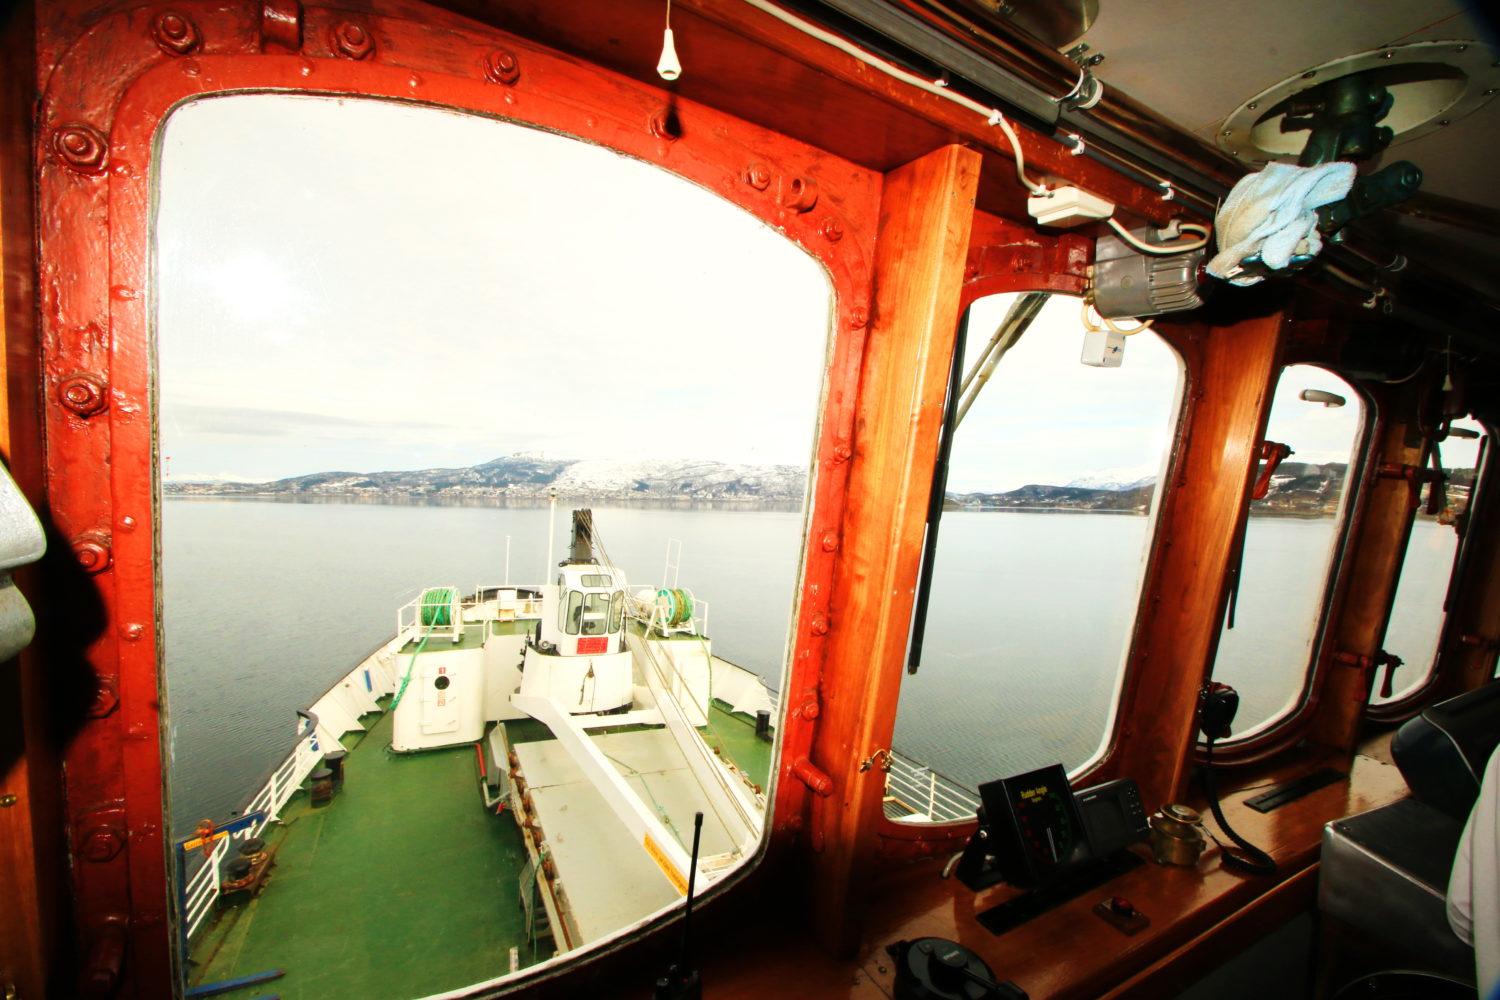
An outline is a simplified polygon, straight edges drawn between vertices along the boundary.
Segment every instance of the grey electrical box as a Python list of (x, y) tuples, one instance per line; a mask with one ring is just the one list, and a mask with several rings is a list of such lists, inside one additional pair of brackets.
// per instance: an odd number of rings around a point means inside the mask
[[(1097, 239), (1093, 283), (1094, 306), (1100, 315), (1107, 318), (1137, 318), (1193, 309), (1204, 302), (1198, 294), (1198, 273), (1207, 248), (1172, 254), (1145, 254), (1133, 248), (1112, 233)], [(1146, 244), (1159, 242), (1149, 228), (1131, 233)]]

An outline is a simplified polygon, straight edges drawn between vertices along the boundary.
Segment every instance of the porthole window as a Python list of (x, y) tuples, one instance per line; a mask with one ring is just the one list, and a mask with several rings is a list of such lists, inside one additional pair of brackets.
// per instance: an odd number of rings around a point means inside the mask
[(1295, 365), (1284, 368), (1277, 383), (1265, 436), (1267, 450), (1257, 470), (1257, 484), (1266, 495), (1251, 501), (1231, 579), (1231, 594), (1212, 677), (1237, 689), (1241, 700), (1232, 735), (1239, 740), (1266, 729), (1292, 711), (1304, 696), (1343, 519), (1350, 464), (1364, 426), (1364, 405), (1358, 393), (1342, 378), (1316, 366)]
[[(163, 681), (170, 710), (169, 816), (189, 988), (282, 968), (292, 994), (466, 995), (607, 945), (682, 906), (698, 810), (706, 814), (695, 888), (712, 896), (762, 849), (778, 749), (756, 735), (757, 713), (776, 714), (805, 539), (805, 501), (828, 350), (831, 285), (823, 265), (776, 230), (702, 186), (595, 144), (493, 118), (404, 102), (258, 92), (206, 98), (178, 106), (160, 129), (152, 216), (153, 400), (159, 452)], [(218, 851), (181, 848), (201, 821), (219, 829), (232, 819), (253, 824), (300, 883), (273, 884), (255, 900), (255, 919), (218, 921)], [(348, 918), (349, 870), (376, 864), (388, 922), (445, 940), (443, 962), (412, 962), (382, 937), (307, 934)], [(704, 599), (652, 657), (606, 640), (652, 603), (672, 540), (671, 573)], [(579, 725), (583, 738), (629, 781), (630, 793), (575, 765), (556, 733), (583, 717), (634, 709), (631, 726)], [(326, 752), (349, 748), (352, 793), (308, 817), (303, 789)], [(571, 507), (595, 509), (597, 571), (559, 575)], [(455, 616), (402, 618), (404, 605), (427, 584), (451, 585)], [(433, 843), (443, 843), (443, 866), (421, 863)]]
[[(1386, 668), (1377, 671), (1369, 703), (1376, 706), (1398, 701), (1416, 691), (1431, 676), (1448, 607), (1450, 583), (1461, 540), (1460, 534), (1472, 497), (1481, 456), (1487, 453), (1485, 427), (1474, 420), (1454, 420), (1449, 436), (1439, 446), (1439, 458), (1447, 479), (1440, 487), (1426, 486), (1410, 532), (1382, 648), (1403, 661), (1386, 686)], [(1441, 490), (1434, 503), (1433, 489)]]
[(965, 319), (963, 370), (968, 377), (952, 445), (921, 648), (912, 655), (918, 671), (904, 680), (896, 724), (889, 815), (907, 821), (956, 819), (973, 813), (957, 790), (1061, 761), (1071, 772), (1083, 768), (1106, 748), (1129, 639), (1135, 623), (1147, 544), (1182, 389), (1182, 366), (1175, 352), (1152, 331), (1128, 336), (1119, 368), (1081, 364), (1085, 335), (1078, 298), (1028, 293), (997, 295), (974, 302)]

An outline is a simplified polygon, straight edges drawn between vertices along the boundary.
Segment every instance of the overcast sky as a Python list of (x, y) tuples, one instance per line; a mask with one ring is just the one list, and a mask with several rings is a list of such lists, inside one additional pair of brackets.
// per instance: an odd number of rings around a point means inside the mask
[(333, 469), (367, 471), (470, 465), (525, 449), (560, 458), (706, 458), (758, 464), (808, 463), (831, 312), (828, 281), (816, 260), (736, 206), (653, 167), (571, 139), (472, 116), (383, 102), (258, 95), (201, 100), (174, 113), (164, 136), (158, 222), (158, 346), (162, 449), (172, 479), (220, 476), (267, 479)]
[[(1084, 333), (1078, 299), (1055, 296), (1000, 364), (956, 433), (948, 487), (955, 492), (1008, 490), (1029, 484), (1063, 485), (1092, 476), (1128, 483), (1159, 474), (1170, 446), (1181, 389), (1181, 363), (1163, 341), (1150, 331), (1127, 337), (1123, 363), (1120, 368), (1098, 368), (1080, 364)], [(1348, 461), (1361, 418), (1358, 396), (1337, 376), (1310, 366), (1292, 366), (1282, 376), (1275, 395), (1267, 437), (1291, 445), (1297, 461), (1319, 464)], [(965, 363), (970, 371), (1016, 296), (1007, 293), (980, 300), (972, 308)], [(1347, 398), (1345, 407), (1326, 407), (1297, 398), (1304, 389), (1323, 389)]]
[[(264, 480), (329, 470), (362, 472), (471, 465), (523, 450), (558, 458), (702, 458), (749, 464), (807, 464), (813, 443), (831, 307), (828, 280), (816, 260), (727, 201), (658, 169), (585, 143), (493, 120), (397, 103), (279, 95), (240, 95), (191, 103), (173, 114), (163, 136), (156, 250), (161, 451), (170, 479), (229, 478)], [(1153, 333), (1129, 337), (1122, 369), (1081, 366), (1079, 301), (1056, 296), (1002, 364), (957, 433), (949, 487), (957, 492), (1009, 490), (1028, 483), (1061, 484), (1101, 474), (1128, 482), (1160, 472), (1180, 391), (1180, 365)], [(1353, 395), (1334, 375), (1299, 367), (1281, 381), (1269, 435), (1307, 462), (1346, 461), (1358, 411)], [(973, 306), (967, 365), (972, 365), (1013, 300), (1006, 294)], [(1305, 387), (1347, 394), (1352, 405), (1332, 410), (1294, 398)]]

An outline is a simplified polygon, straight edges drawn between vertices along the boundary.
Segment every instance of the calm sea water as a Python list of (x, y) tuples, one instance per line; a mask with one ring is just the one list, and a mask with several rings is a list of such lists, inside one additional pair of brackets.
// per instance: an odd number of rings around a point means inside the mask
[[(256, 790), (294, 744), (297, 708), (305, 708), (394, 631), (397, 610), (426, 587), (542, 582), (562, 555), (569, 519), (560, 507), (549, 559), (546, 509), (171, 499), (163, 504), (164, 629), (173, 828), (184, 836), (201, 818), (227, 819)], [(944, 517), (922, 668), (904, 682), (894, 744), (903, 752), (968, 785), (1056, 761), (1073, 768), (1092, 756), (1106, 731), (1135, 605), (1147, 519), (1132, 516), (1057, 513), (955, 512)], [(715, 653), (757, 672), (779, 689), (797, 580), (802, 518), (798, 513), (735, 510), (594, 508), (597, 532), (634, 587), (677, 583), (707, 602)], [(1218, 675), (1241, 690), (1240, 729), (1273, 715), (1300, 695), (1314, 605), (1327, 572), (1332, 520), (1256, 519), (1251, 526), (1237, 627), (1225, 638)], [(1436, 524), (1419, 522), (1409, 561), (1440, 566), (1444, 550)], [(1401, 639), (1395, 626), (1387, 648), (1422, 649), (1425, 632)], [(1427, 595), (1444, 573), (1428, 569), (1415, 603), (1442, 601)], [(669, 539), (683, 543), (675, 568), (665, 565)]]

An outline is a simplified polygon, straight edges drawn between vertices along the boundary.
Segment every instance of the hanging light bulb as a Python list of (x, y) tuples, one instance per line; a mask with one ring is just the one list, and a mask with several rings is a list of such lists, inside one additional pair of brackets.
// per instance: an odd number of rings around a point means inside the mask
[(672, 28), (666, 28), (664, 34), (663, 49), (656, 68), (658, 73), (664, 80), (671, 81), (675, 80), (681, 75), (682, 69), (675, 49), (674, 36)]
[(660, 77), (667, 81), (673, 81), (679, 78), (682, 72), (682, 67), (678, 58), (675, 47), (674, 33), (670, 26), (670, 0), (668, 0), (666, 26), (664, 30), (663, 47), (656, 69)]

